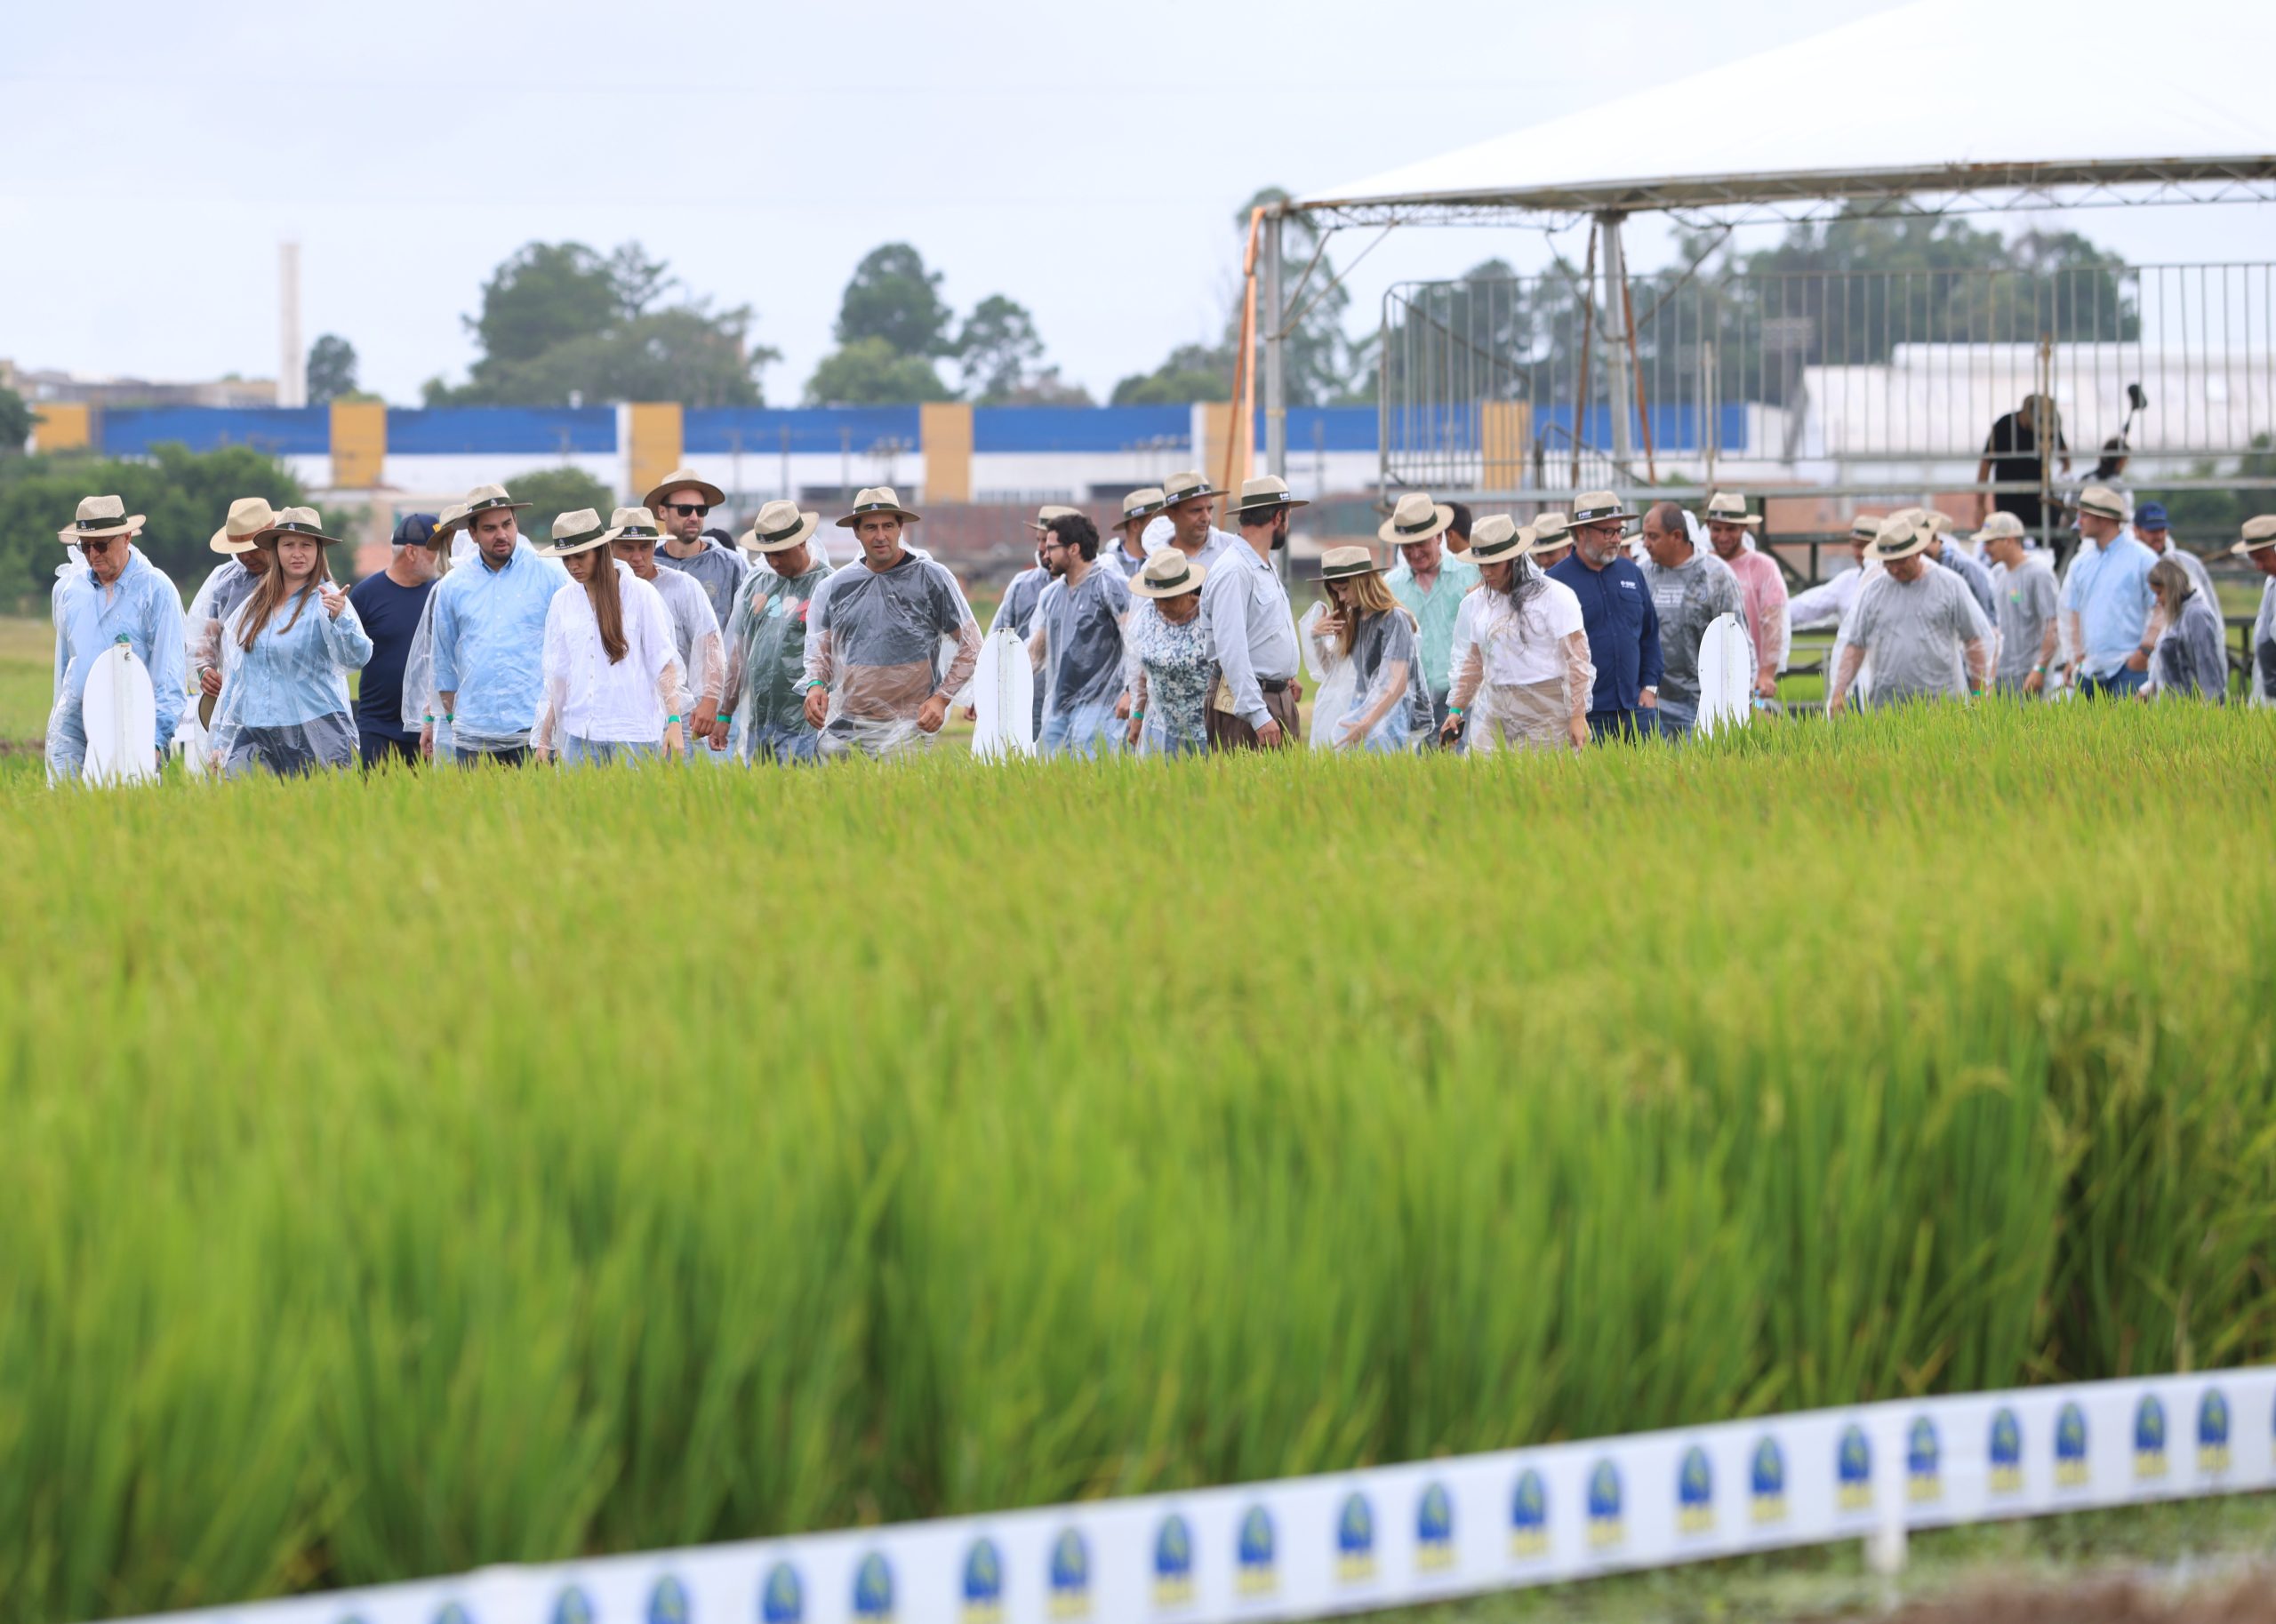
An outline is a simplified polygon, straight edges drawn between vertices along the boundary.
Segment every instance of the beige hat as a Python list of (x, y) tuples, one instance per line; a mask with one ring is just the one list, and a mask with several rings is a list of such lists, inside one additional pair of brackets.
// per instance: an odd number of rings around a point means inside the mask
[(1925, 551), (1934, 532), (1927, 525), (1915, 523), (1911, 518), (1901, 513), (1890, 516), (1880, 524), (1873, 545), (1869, 550), (1870, 556), (1883, 562), (1890, 562)]
[(1363, 545), (1351, 545), (1327, 548), (1322, 555), (1320, 580), (1326, 581), (1350, 579), (1381, 572), (1373, 549)]
[(1535, 527), (1520, 527), (1507, 513), (1483, 516), (1472, 529), (1470, 549), (1459, 556), (1461, 560), (1476, 565), (1515, 560), (1546, 548), (1565, 545), (1563, 535), (1543, 540)]
[(764, 504), (754, 519), (751, 529), (738, 540), (738, 547), (754, 554), (773, 554), (789, 550), (806, 542), (817, 531), (821, 521), (818, 512), (801, 510), (795, 500), (778, 499)]
[(1733, 492), (1724, 492), (1711, 495), (1706, 505), (1703, 518), (1709, 524), (1721, 523), (1735, 524), (1751, 529), (1759, 527), (1763, 522), (1761, 516), (1748, 512), (1743, 494)]
[(1062, 504), (1046, 504), (1038, 508), (1036, 517), (1029, 522), (1030, 528), (1038, 532), (1046, 531), (1052, 520), (1061, 517), (1079, 516), (1080, 509)]
[(1605, 491), (1582, 492), (1576, 499), (1568, 523), (1571, 528), (1616, 521), (1623, 523), (1637, 517), (1636, 514), (1624, 508), (1615, 493)]
[(659, 541), (662, 539), (654, 513), (645, 507), (618, 506), (613, 511), (605, 539), (611, 543), (620, 540)]
[(550, 544), (536, 549), (540, 556), (559, 558), (588, 551), (605, 545), (610, 538), (596, 510), (588, 508), (559, 514), (553, 523)]
[(514, 501), (503, 487), (496, 484), (486, 484), (475, 487), (468, 492), (462, 523), (470, 523), (477, 514), (500, 508), (508, 508), (517, 511), (530, 508), (532, 503)]
[(851, 529), (856, 528), (861, 518), (874, 514), (891, 514), (899, 516), (905, 524), (920, 522), (922, 516), (902, 505), (895, 491), (890, 487), (862, 488), (858, 492), (851, 512), (836, 521), (838, 527)]
[(1890, 516), (1860, 513), (1855, 515), (1848, 532), (1850, 540), (1861, 540), (1871, 543), (1877, 538), (1880, 526)]
[(265, 543), (287, 534), (308, 538), (327, 546), (339, 543), (340, 539), (325, 533), (319, 512), (311, 507), (289, 507), (274, 512), (270, 521), (255, 537), (256, 543)]
[(703, 479), (692, 469), (683, 466), (676, 468), (646, 493), (642, 501), (642, 507), (653, 510), (661, 503), (665, 496), (673, 491), (692, 487), (701, 492), (707, 504), (715, 508), (725, 504), (725, 493), (717, 486)]
[(249, 497), (237, 499), (231, 503), (224, 526), (214, 533), (208, 542), (211, 551), (232, 556), (250, 551), (255, 545), (255, 536), (274, 520), (275, 513), (265, 498)]
[(1435, 503), (1427, 493), (1416, 492), (1400, 495), (1390, 516), (1378, 529), (1378, 539), (1392, 545), (1414, 545), (1445, 533), (1455, 517), (1451, 505)]
[(1126, 493), (1122, 501), (1122, 517), (1114, 527), (1118, 529), (1146, 522), (1160, 512), (1165, 503), (1165, 493), (1160, 487), (1143, 487)]
[(1165, 482), (1163, 488), (1163, 505), (1166, 509), (1201, 497), (1213, 497), (1222, 493), (1210, 484), (1206, 476), (1199, 471), (1187, 470), (1173, 474)]
[(2080, 492), (2075, 505), (2081, 514), (2091, 514), (2122, 523), (2128, 518), (2128, 513), (2123, 498), (2107, 487), (2089, 486)]
[(1244, 481), (1238, 498), (1230, 507), (1229, 513), (1237, 516), (1247, 511), (1309, 506), (1309, 500), (1293, 498), (1286, 481), (1271, 475)]
[(2276, 545), (2276, 515), (2262, 515), (2248, 519), (2242, 526), (2241, 540), (2230, 549), (2236, 556), (2246, 557), (2253, 553)]
[(1166, 548), (1150, 556), (1129, 586), (1131, 591), (1142, 596), (1158, 599), (1177, 596), (1198, 590), (1207, 575), (1207, 566), (1188, 558), (1185, 554), (1174, 548)]
[(430, 545), (441, 549), (448, 543), (450, 538), (465, 526), (469, 516), (464, 503), (453, 503), (443, 508), (433, 529)]
[(115, 495), (88, 497), (79, 501), (73, 526), (59, 532), (59, 539), (68, 545), (87, 539), (140, 533), (146, 522), (146, 515), (126, 516), (122, 500)]
[(1562, 545), (1567, 541), (1569, 526), (1568, 516), (1565, 512), (1553, 510), (1537, 516), (1530, 525), (1543, 549), (1551, 545)]
[(1992, 513), (1980, 530), (1968, 539), (1979, 544), (2001, 538), (2021, 540), (2026, 535), (2025, 528), (2017, 515), (2004, 511)]

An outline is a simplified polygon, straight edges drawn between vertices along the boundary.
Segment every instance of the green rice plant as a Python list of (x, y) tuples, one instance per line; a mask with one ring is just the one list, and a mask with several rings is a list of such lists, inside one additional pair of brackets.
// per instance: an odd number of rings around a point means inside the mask
[(52, 795), (23, 774), (0, 782), (0, 1615), (57, 1621), (470, 1567), (1222, 1482), (1934, 1391), (2243, 1362), (2275, 1355), (2276, 731), (2264, 715), (2158, 707), (1980, 707), (1759, 727), (1717, 742), (1541, 760), (1251, 758), (984, 766), (960, 758), (811, 772), (443, 772)]

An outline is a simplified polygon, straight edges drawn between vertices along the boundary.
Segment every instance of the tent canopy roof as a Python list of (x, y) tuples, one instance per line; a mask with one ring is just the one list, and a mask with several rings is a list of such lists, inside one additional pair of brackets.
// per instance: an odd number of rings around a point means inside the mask
[(2079, 0), (2064, 8), (1919, 0), (1801, 41), (1451, 153), (1300, 198), (1294, 206), (1351, 223), (1662, 209), (1776, 213), (1801, 202), (1941, 196), (1961, 199), (2092, 201), (2095, 191), (2208, 201), (2271, 196), (2276, 175), (2276, 103), (2257, 74), (2221, 61), (2265, 26), (2256, 7), (2218, 0), (2166, 0), (2151, 12), (2119, 0)]

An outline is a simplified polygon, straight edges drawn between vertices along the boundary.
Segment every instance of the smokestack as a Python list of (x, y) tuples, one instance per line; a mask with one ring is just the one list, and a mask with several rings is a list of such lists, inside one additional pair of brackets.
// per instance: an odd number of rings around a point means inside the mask
[(301, 340), (300, 297), (299, 244), (293, 241), (280, 244), (280, 361), (276, 403), (280, 406), (299, 407), (307, 404), (306, 352)]

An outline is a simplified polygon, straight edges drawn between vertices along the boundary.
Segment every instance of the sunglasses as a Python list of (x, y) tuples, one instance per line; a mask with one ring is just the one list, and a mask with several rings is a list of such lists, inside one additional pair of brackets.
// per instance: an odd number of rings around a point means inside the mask
[(691, 516), (701, 517), (707, 516), (710, 509), (709, 504), (668, 504), (671, 511), (680, 516)]
[(116, 539), (82, 540), (76, 544), (83, 554), (91, 556), (106, 555), (115, 543)]

